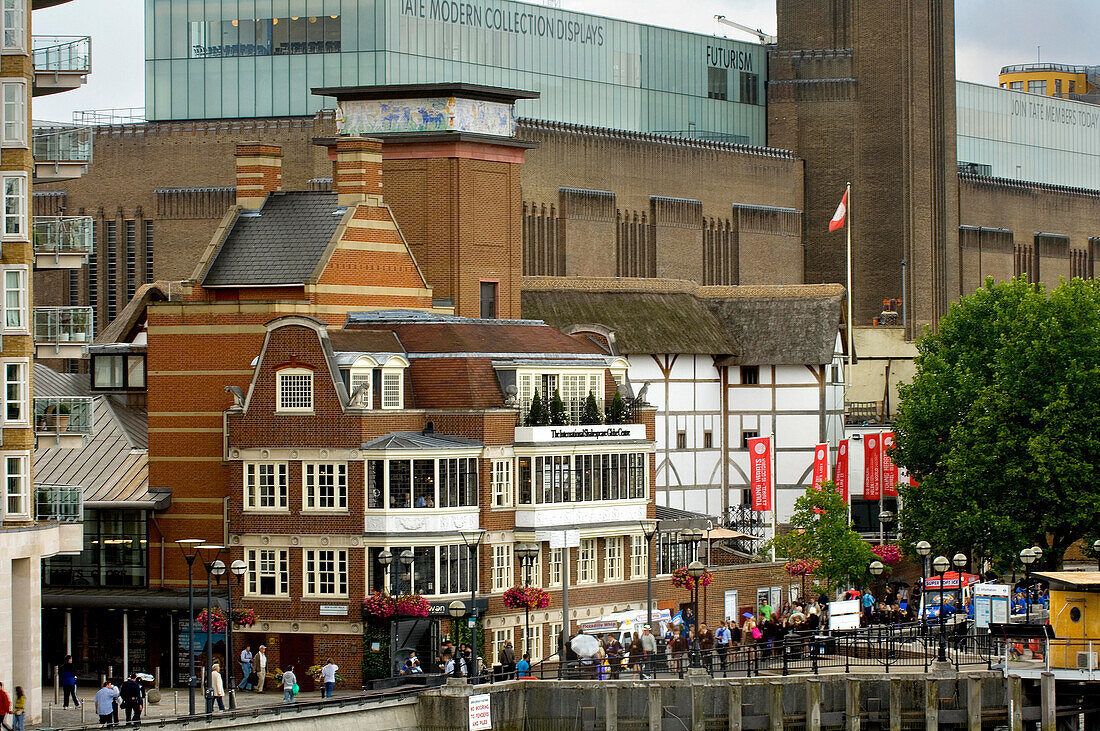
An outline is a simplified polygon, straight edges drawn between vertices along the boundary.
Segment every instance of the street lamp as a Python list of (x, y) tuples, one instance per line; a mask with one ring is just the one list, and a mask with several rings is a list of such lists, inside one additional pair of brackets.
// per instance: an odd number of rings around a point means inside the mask
[[(516, 545), (515, 552), (516, 556), (520, 559), (524, 574), (524, 583), (525, 587), (529, 587), (531, 583), (531, 566), (537, 558), (539, 554), (539, 545), (531, 543), (525, 543)], [(530, 653), (529, 643), (530, 637), (529, 604), (525, 599), (525, 621), (526, 627), (523, 647), (525, 653)]]
[(454, 648), (452, 656), (453, 666), (453, 671), (456, 678), (461, 676), (459, 662), (457, 655), (458, 637), (457, 631), (459, 619), (466, 614), (466, 604), (460, 600), (454, 600), (448, 606), (447, 612), (451, 618), (451, 623), (452, 637)]
[[(470, 618), (470, 627), (472, 654), (472, 668), (467, 671), (471, 682), (475, 682), (478, 671), (477, 629), (476, 625), (477, 617), (476, 595), (477, 563), (476, 551), (485, 533), (485, 529), (478, 529), (461, 531), (460, 535), (469, 552), (470, 587), (471, 595)], [(567, 621), (563, 617), (563, 623)]]
[(891, 525), (895, 522), (896, 518), (895, 514), (891, 511), (887, 510), (883, 510), (879, 513), (880, 531), (880, 545), (884, 544)]
[(194, 599), (193, 566), (198, 554), (198, 547), (206, 542), (202, 539), (181, 539), (176, 541), (182, 552), (188, 567), (188, 626), (189, 640), (188, 649), (189, 671), (188, 685), (189, 705), (189, 715), (195, 715), (195, 690), (197, 679), (195, 671), (194, 632)]
[[(881, 561), (875, 560), (869, 564), (869, 571), (874, 578), (873, 583), (877, 585), (878, 578), (883, 574), (885, 567)], [(871, 617), (868, 617), (868, 623), (870, 624), (874, 609), (872, 606), (872, 613)]]
[[(931, 546), (928, 541), (922, 540), (915, 545), (916, 551), (921, 558), (922, 580), (921, 586), (922, 600), (922, 604), (927, 604), (926, 599), (926, 587), (928, 563), (928, 557), (931, 552)], [(925, 626), (925, 612), (918, 604), (918, 613), (920, 616), (921, 633), (923, 637)]]
[(212, 579), (216, 571), (225, 572), (224, 563), (216, 558), (224, 548), (220, 545), (203, 543), (197, 547), (198, 554), (207, 553), (202, 562), (207, 574), (206, 633), (206, 691), (204, 695), (206, 703), (206, 714), (212, 717), (214, 702), (212, 683), (213, 661), (213, 622)]
[[(391, 569), (394, 559), (394, 555), (388, 548), (384, 548), (378, 555), (378, 560), (384, 571), (389, 573), (389, 590), (391, 595), (395, 595), (398, 591), (400, 578), (395, 568)], [(397, 619), (391, 617), (390, 648), (389, 657), (391, 677), (396, 676), (397, 626)], [(410, 549), (404, 549), (399, 556), (399, 563), (406, 567), (410, 567), (414, 560), (414, 552)], [(410, 572), (410, 592), (412, 588), (412, 576)]]
[(1024, 566), (1025, 574), (1025, 612), (1026, 614), (1025, 621), (1030, 624), (1030, 583), (1029, 579), (1031, 564), (1035, 562), (1038, 557), (1034, 552), (1035, 548), (1025, 548), (1020, 551), (1019, 557)]
[[(699, 617), (698, 603), (699, 581), (706, 571), (705, 565), (698, 560), (694, 560), (687, 567), (688, 574), (693, 578), (693, 604), (694, 612), (697, 622)], [(699, 641), (698, 632), (697, 630), (692, 648), (692, 667), (701, 667), (700, 654), (697, 646)]]
[[(648, 519), (639, 521), (647, 545), (646, 558), (647, 600), (647, 624), (652, 628), (653, 623), (652, 608), (653, 604), (652, 583), (652, 541), (658, 529), (659, 521), (651, 519)], [(1100, 539), (1096, 542), (1100, 546)]]
[(932, 562), (932, 566), (933, 572), (940, 574), (939, 595), (939, 607), (940, 637), (937, 661), (943, 662), (947, 661), (946, 655), (945, 632), (945, 614), (943, 600), (943, 592), (945, 579), (944, 575), (950, 566), (950, 562), (945, 556), (941, 555), (935, 558)]
[[(701, 541), (703, 537), (703, 532), (701, 529), (687, 528), (681, 530), (678, 535), (678, 539), (681, 544), (690, 545), (687, 557), (692, 559), (692, 563), (698, 563), (698, 545)], [(697, 599), (694, 599), (692, 609), (693, 615), (692, 619), (695, 623), (696, 629), (698, 629), (699, 616)], [(690, 563), (689, 565), (689, 575), (690, 573)]]
[[(226, 654), (229, 706), (230, 710), (236, 710), (235, 696), (234, 667), (235, 661), (232, 628), (233, 621), (232, 596), (232, 581), (227, 580), (227, 622), (226, 629), (227, 635)], [(245, 562), (239, 559), (233, 561), (228, 568), (231, 576), (236, 578), (239, 586), (248, 567)], [(222, 575), (226, 573), (226, 566), (220, 561), (216, 561), (213, 572), (219, 584)], [(247, 686), (247, 677), (242, 679)]]

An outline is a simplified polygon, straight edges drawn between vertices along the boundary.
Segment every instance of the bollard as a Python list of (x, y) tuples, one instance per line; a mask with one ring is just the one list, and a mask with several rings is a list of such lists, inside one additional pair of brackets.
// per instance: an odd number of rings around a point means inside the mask
[(48, 723), (51, 728), (55, 727), (54, 726), (53, 718), (54, 704), (50, 704), (48, 708)]
[(741, 731), (743, 724), (743, 686), (739, 684), (728, 686), (728, 723), (729, 731)]
[(54, 698), (53, 703), (57, 705), (60, 701), (59, 666), (53, 666), (54, 688)]
[(154, 676), (154, 688), (160, 691), (161, 675), (161, 669), (159, 666), (155, 669)]
[(769, 703), (770, 731), (783, 731), (783, 686), (779, 683), (773, 682), (769, 684)]
[(901, 731), (902, 727), (902, 681), (896, 677), (889, 680), (889, 725), (890, 731)]
[(860, 681), (849, 677), (846, 681), (846, 694), (845, 705), (846, 727), (847, 731), (860, 731), (861, 727), (860, 710)]
[(174, 698), (174, 716), (179, 717), (179, 694), (178, 690), (173, 692)]
[(935, 680), (926, 680), (924, 697), (925, 705), (925, 729), (934, 729), (938, 728), (938, 719), (939, 701), (937, 695)]
[(967, 680), (967, 707), (968, 731), (982, 731), (982, 678), (979, 676), (969, 676)]
[(663, 719), (662, 694), (662, 688), (655, 684), (648, 687), (648, 697), (649, 727), (650, 731), (662, 731)]
[(806, 703), (806, 727), (807, 731), (820, 731), (821, 725), (822, 687), (820, 680), (807, 680), (805, 685)]
[(1007, 681), (1008, 685), (1009, 707), (1009, 725), (1010, 731), (1023, 731), (1023, 703), (1024, 699), (1022, 681), (1020, 676), (1013, 675), (1008, 677)]
[(108, 666), (108, 670), (106, 675), (107, 679), (111, 680), (112, 679), (114, 678), (113, 667), (114, 666)]
[(617, 731), (618, 709), (618, 687), (610, 685), (604, 688), (604, 701), (605, 727), (606, 731)]
[(1055, 680), (1053, 673), (1045, 672), (1041, 676), (1041, 731), (1056, 731), (1057, 723), (1057, 714)]

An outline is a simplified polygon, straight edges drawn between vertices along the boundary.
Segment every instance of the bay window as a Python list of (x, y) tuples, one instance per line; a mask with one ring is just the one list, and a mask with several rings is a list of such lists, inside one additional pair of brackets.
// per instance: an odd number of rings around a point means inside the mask
[(382, 509), (387, 506), (392, 509), (423, 509), (476, 507), (478, 488), (478, 459), (474, 457), (442, 458), (367, 460), (366, 469), (367, 509)]
[[(414, 592), (429, 595), (467, 594), (470, 590), (470, 573), (469, 550), (464, 544), (448, 544), (444, 545), (372, 547), (368, 548), (369, 590), (391, 593)], [(383, 568), (378, 559), (383, 550), (388, 550), (394, 558), (388, 568)], [(413, 563), (409, 568), (400, 561), (401, 553), (408, 550), (413, 551)]]
[(644, 499), (647, 492), (646, 487), (647, 455), (643, 453), (613, 454), (540, 455), (519, 458), (517, 480), (518, 502), (522, 504), (541, 503), (548, 504), (557, 503)]

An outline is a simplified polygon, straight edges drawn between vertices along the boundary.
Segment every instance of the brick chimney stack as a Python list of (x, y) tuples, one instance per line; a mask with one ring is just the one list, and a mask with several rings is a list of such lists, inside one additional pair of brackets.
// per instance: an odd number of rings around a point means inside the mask
[(236, 163), (236, 203), (245, 209), (256, 210), (260, 209), (268, 193), (280, 191), (282, 182), (282, 150), (280, 146), (254, 141), (238, 143), (235, 150)]
[(334, 188), (338, 195), (338, 205), (345, 206), (365, 202), (376, 204), (382, 204), (382, 143), (380, 139), (357, 136), (341, 136), (337, 138), (335, 163), (333, 168)]

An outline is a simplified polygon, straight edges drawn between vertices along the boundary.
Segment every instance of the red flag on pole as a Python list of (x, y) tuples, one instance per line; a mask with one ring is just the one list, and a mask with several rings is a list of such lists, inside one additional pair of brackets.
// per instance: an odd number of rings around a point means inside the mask
[(849, 440), (841, 440), (838, 445), (836, 466), (834, 472), (834, 480), (837, 486), (839, 492), (846, 504), (848, 501), (848, 480), (849, 476), (848, 461)]
[(881, 434), (864, 434), (864, 492), (863, 496), (865, 500), (879, 500), (881, 496), (882, 483), (881, 454)]
[(888, 454), (888, 450), (894, 447), (894, 432), (882, 433), (882, 494), (886, 497), (898, 497), (897, 486), (899, 479), (899, 469)]
[(752, 500), (751, 505), (752, 509), (758, 511), (771, 511), (773, 505), (772, 496), (771, 438), (767, 436), (747, 439), (750, 463), (750, 484)]
[(846, 190), (841, 201), (832, 218), (829, 224), (829, 231), (831, 232), (844, 227), (846, 222), (847, 207), (848, 201), (848, 191)]
[(826, 443), (816, 445), (815, 449), (812, 476), (812, 486), (819, 489), (821, 484), (828, 480), (828, 457), (829, 445)]

